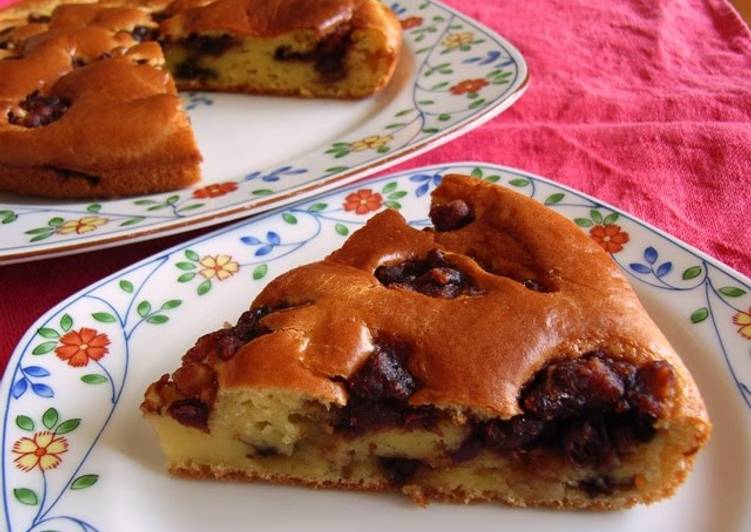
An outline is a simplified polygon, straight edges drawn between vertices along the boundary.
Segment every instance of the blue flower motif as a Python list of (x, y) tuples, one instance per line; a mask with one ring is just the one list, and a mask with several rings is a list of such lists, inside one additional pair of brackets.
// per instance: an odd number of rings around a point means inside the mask
[[(479, 56), (472, 57), (461, 61), (466, 64), (472, 63), (476, 63), (479, 65), (485, 65), (493, 62), (497, 60), (501, 56), (502, 52), (500, 51), (488, 51), (485, 57)], [(511, 62), (513, 63), (513, 59)]]
[(406, 8), (402, 7), (397, 3), (392, 3), (390, 7), (390, 8), (396, 15), (400, 15), (404, 14), (407, 10)]
[(297, 175), (305, 173), (309, 170), (301, 168), (296, 169), (290, 166), (283, 166), (265, 174), (261, 171), (255, 171), (248, 174), (244, 177), (244, 181), (250, 181), (259, 178), (265, 182), (275, 182), (280, 180), (284, 176)]
[(442, 177), (441, 175), (436, 173), (437, 174), (416, 174), (409, 177), (410, 181), (420, 183), (422, 184), (416, 189), (415, 193), (416, 197), (421, 197), (429, 191), (431, 184), (435, 186), (439, 185), (441, 181)]
[(643, 251), (643, 257), (647, 264), (639, 263), (630, 263), (629, 268), (635, 272), (641, 274), (653, 274), (657, 279), (664, 277), (672, 271), (672, 262), (667, 261), (659, 265), (655, 271), (654, 266), (660, 256), (658, 252), (654, 247), (650, 246)]
[(28, 390), (30, 385), (33, 392), (38, 396), (47, 398), (54, 397), (54, 393), (52, 388), (45, 384), (32, 382), (31, 377), (38, 378), (42, 378), (50, 376), (50, 372), (44, 368), (39, 366), (28, 366), (20, 368), (22, 376), (16, 380), (11, 388), (11, 392), (14, 398), (17, 399), (24, 395)]
[(262, 246), (255, 250), (255, 256), (263, 256), (268, 254), (277, 246), (281, 245), (281, 240), (279, 235), (273, 231), (268, 231), (266, 235), (266, 240), (264, 241), (252, 236), (244, 236), (239, 239), (246, 245), (254, 246), (258, 245)]
[(202, 105), (210, 106), (214, 103), (212, 99), (206, 95), (202, 93), (190, 92), (188, 95), (188, 102), (185, 106), (185, 109), (189, 111), (194, 109)]

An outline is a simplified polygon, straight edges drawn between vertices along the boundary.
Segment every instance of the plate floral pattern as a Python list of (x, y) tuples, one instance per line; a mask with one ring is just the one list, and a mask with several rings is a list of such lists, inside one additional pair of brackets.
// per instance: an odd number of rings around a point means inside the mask
[[(179, 191), (118, 200), (75, 202), (24, 199), (20, 201), (8, 195), (0, 196), (0, 262), (14, 262), (94, 247), (134, 238), (149, 238), (167, 231), (176, 232), (247, 215), (352, 181), (366, 174), (435, 146), (491, 118), (513, 103), (527, 85), (527, 67), (520, 53), (500, 36), (434, 0), (403, 0), (389, 5), (399, 18), (404, 29), (405, 53), (413, 56), (414, 72), (397, 97), (359, 127), (330, 145), (323, 145), (295, 160), (269, 168), (252, 168), (224, 182), (199, 185)], [(188, 93), (183, 95), (189, 113), (210, 112), (217, 96), (207, 93)], [(251, 139), (254, 131), (248, 128), (248, 135)]]
[[(269, 213), (185, 243), (138, 263), (78, 293), (45, 314), (25, 335), (8, 365), (0, 392), (5, 403), (2, 433), (2, 487), (4, 522), (9, 530), (107, 530), (109, 516), (94, 505), (81, 505), (82, 496), (95, 498), (100, 480), (113, 472), (91, 458), (104, 451), (98, 443), (114, 417), (134, 415), (142, 389), (134, 390), (133, 403), (120, 401), (126, 384), (139, 375), (144, 383), (158, 374), (143, 361), (159, 337), (171, 334), (168, 345), (190, 345), (203, 330), (195, 330), (198, 322), (208, 330), (206, 307), (221, 304), (217, 323), (233, 320), (270, 278), (338, 248), (350, 233), (363, 225), (372, 214), (388, 208), (397, 210), (415, 227), (427, 226), (428, 195), (446, 173), (466, 173), (532, 197), (569, 218), (610, 254), (642, 296), (669, 297), (678, 302), (674, 318), (714, 350), (710, 353), (726, 371), (722, 378), (738, 391), (734, 397), (743, 410), (751, 409), (751, 284), (750, 280), (640, 221), (590, 197), (549, 181), (514, 169), (482, 163), (460, 163), (443, 166), (426, 167), (364, 183)], [(166, 354), (165, 369), (173, 366), (180, 353)]]

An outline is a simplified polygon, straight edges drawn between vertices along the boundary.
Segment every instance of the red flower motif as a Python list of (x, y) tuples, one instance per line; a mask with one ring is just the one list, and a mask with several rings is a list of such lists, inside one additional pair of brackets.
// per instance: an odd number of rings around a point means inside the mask
[(77, 367), (86, 366), (90, 360), (98, 361), (108, 353), (107, 347), (110, 343), (110, 341), (105, 333), (98, 334), (96, 330), (84, 327), (77, 331), (71, 331), (61, 337), (59, 341), (62, 345), (56, 348), (55, 351), (58, 357), (67, 362), (70, 366)]
[(405, 30), (420, 26), (423, 22), (423, 17), (411, 16), (410, 17), (400, 20), (401, 27)]
[(193, 192), (193, 197), (201, 199), (218, 197), (237, 190), (238, 186), (235, 182), (226, 182), (219, 184), (212, 184), (202, 188), (198, 189)]
[(592, 239), (596, 241), (607, 253), (615, 253), (619, 252), (623, 249), (623, 245), (629, 242), (630, 238), (627, 232), (622, 231), (620, 226), (616, 224), (610, 224), (606, 225), (596, 225), (590, 229), (589, 233)]
[(380, 194), (369, 189), (361, 189), (356, 192), (350, 193), (345, 199), (343, 206), (346, 211), (355, 211), (355, 213), (360, 215), (377, 210), (381, 207), (383, 200)]
[(464, 80), (450, 88), (450, 92), (455, 95), (461, 95), (466, 93), (470, 93), (477, 92), (490, 83), (487, 80), (479, 78), (480, 79), (472, 79)]

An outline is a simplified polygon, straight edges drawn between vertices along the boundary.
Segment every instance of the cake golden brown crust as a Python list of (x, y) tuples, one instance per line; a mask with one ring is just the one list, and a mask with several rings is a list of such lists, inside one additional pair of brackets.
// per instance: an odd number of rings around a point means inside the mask
[(199, 180), (201, 156), (177, 94), (173, 74), (180, 89), (230, 91), (265, 94), (360, 98), (381, 89), (392, 77), (400, 47), (399, 25), (393, 14), (375, 0), (280, 0), (273, 2), (257, 0), (103, 0), (96, 2), (29, 0), (0, 12), (0, 146), (0, 190), (54, 197), (108, 197), (159, 192), (187, 186)]
[(180, 369), (149, 386), (141, 409), (158, 431), (171, 470), (196, 476), (251, 478), (345, 488), (398, 489), (421, 504), (430, 499), (461, 501), (495, 500), (518, 506), (602, 509), (624, 508), (668, 497), (681, 484), (712, 429), (694, 381), (610, 257), (571, 222), (529, 198), (470, 177), (448, 175), (434, 192), (430, 216), (435, 227), (420, 231), (409, 226), (395, 210), (380, 212), (324, 260), (296, 268), (270, 282), (235, 326), (202, 336), (184, 357)]

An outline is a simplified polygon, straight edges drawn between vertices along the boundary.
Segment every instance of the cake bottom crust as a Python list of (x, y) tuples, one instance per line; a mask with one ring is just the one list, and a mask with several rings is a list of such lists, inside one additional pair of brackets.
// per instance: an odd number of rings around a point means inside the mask
[[(503, 490), (501, 486), (495, 490), (475, 490), (464, 488), (433, 485), (429, 479), (422, 479), (421, 484), (409, 483), (402, 486), (396, 486), (381, 479), (306, 479), (287, 475), (270, 473), (262, 471), (184, 462), (169, 464), (168, 469), (170, 473), (176, 476), (195, 479), (210, 479), (234, 481), (262, 481), (282, 485), (302, 486), (315, 489), (332, 489), (371, 492), (400, 492), (410, 498), (416, 505), (427, 506), (430, 501), (468, 504), (472, 503), (495, 502), (514, 507), (530, 507), (572, 510), (612, 511), (631, 508), (637, 504), (648, 504), (671, 496), (685, 479), (691, 468), (691, 463), (687, 468), (677, 471), (670, 482), (659, 493), (639, 494), (632, 494), (609, 498), (593, 498), (582, 493), (581, 495), (568, 493), (564, 499), (552, 500), (548, 497), (533, 498), (527, 497), (521, 498)], [(447, 469), (442, 472), (449, 478), (452, 474), (452, 469)]]
[(19, 194), (58, 198), (111, 198), (170, 191), (192, 185), (200, 179), (200, 168), (197, 161), (187, 163), (142, 167), (136, 165), (132, 168), (84, 172), (73, 171), (48, 167), (26, 168), (0, 167), (0, 190)]

